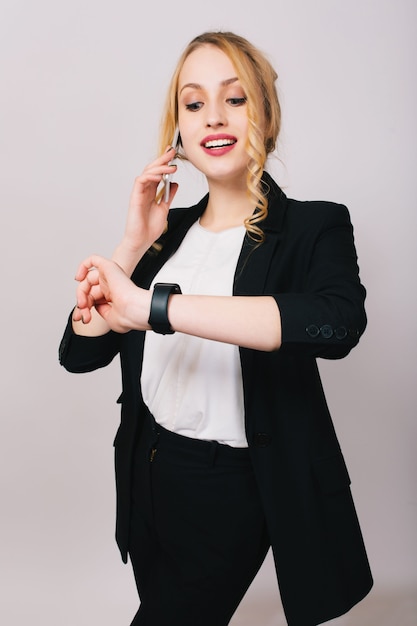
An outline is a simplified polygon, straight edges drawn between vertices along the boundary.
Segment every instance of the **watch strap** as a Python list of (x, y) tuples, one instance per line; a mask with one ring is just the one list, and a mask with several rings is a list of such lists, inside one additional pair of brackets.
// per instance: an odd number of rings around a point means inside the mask
[(150, 313), (148, 322), (154, 332), (162, 334), (172, 334), (175, 332), (170, 325), (168, 317), (168, 305), (169, 297), (173, 294), (182, 294), (181, 290), (178, 284), (170, 283), (155, 283), (151, 302)]

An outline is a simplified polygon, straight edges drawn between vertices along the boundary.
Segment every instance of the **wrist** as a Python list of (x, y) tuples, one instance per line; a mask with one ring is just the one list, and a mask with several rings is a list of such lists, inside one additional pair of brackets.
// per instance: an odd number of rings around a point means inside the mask
[(122, 324), (126, 331), (133, 330), (151, 330), (150, 326), (148, 322), (149, 314), (151, 306), (152, 292), (149, 290), (134, 285), (131, 292), (127, 297), (124, 304)]
[(146, 251), (147, 247), (138, 247), (131, 244), (126, 239), (122, 239), (115, 249), (111, 258), (115, 262), (121, 267), (128, 276), (130, 276), (143, 255)]

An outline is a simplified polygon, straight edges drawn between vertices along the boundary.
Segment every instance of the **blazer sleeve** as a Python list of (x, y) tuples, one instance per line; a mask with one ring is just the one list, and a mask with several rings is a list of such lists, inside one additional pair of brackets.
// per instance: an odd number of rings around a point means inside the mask
[(308, 203), (310, 207), (305, 226), (306, 234), (302, 253), (305, 267), (302, 289), (298, 292), (291, 292), (273, 295), (281, 313), (282, 333), (281, 351), (331, 359), (337, 359), (346, 356), (357, 343), (365, 329), (367, 321), (364, 305), (366, 292), (360, 281), (352, 226), (348, 210), (345, 206), (330, 203), (320, 204), (320, 211), (314, 211), (314, 203)]
[(119, 351), (121, 335), (112, 331), (110, 331), (104, 335), (96, 337), (86, 337), (75, 334), (72, 328), (72, 313), (68, 320), (59, 348), (59, 362), (67, 371), (75, 373), (82, 373), (91, 371), (108, 365)]

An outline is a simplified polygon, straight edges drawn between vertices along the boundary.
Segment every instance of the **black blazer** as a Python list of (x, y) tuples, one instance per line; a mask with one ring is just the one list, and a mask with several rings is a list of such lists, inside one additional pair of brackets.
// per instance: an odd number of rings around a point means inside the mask
[[(342, 614), (363, 598), (372, 586), (372, 579), (350, 491), (350, 481), (324, 396), (316, 362), (317, 357), (336, 359), (346, 356), (357, 343), (366, 326), (364, 306), (365, 291), (360, 282), (352, 228), (346, 207), (328, 202), (300, 202), (288, 199), (267, 173), (262, 177), (268, 189), (269, 213), (262, 226), (267, 240), (257, 248), (246, 234), (235, 274), (234, 295), (272, 295), (278, 304), (282, 320), (282, 347), (270, 353), (240, 348), (244, 393), (246, 433), (253, 466), (265, 512), (284, 609), (290, 626), (313, 626)], [(132, 331), (124, 335), (111, 332), (102, 337), (88, 338), (74, 335), (69, 321), (60, 346), (60, 363), (71, 372), (84, 372), (105, 366), (119, 353), (122, 371), (121, 422), (115, 441), (117, 500), (116, 538), (125, 563), (128, 550), (131, 470), (133, 451), (141, 429), (145, 409), (139, 385), (145, 332)], [(207, 203), (207, 195), (195, 207), (170, 210), (168, 231), (161, 239), (163, 246), (159, 254), (147, 253), (131, 276), (136, 284), (147, 288), (158, 270), (179, 246), (188, 229), (203, 212)]]

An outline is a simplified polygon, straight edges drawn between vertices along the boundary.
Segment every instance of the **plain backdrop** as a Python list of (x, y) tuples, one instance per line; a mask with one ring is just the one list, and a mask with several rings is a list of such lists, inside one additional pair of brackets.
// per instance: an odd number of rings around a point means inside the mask
[[(74, 303), (74, 274), (79, 261), (92, 252), (109, 255), (122, 233), (132, 180), (155, 155), (160, 117), (168, 81), (183, 48), (194, 35), (209, 29), (232, 30), (247, 37), (267, 54), (278, 72), (284, 119), (278, 157), (273, 158), (269, 168), (289, 196), (301, 199), (326, 199), (348, 204), (354, 225), (362, 278), (368, 290), (369, 328), (356, 349), (343, 361), (320, 363), (327, 396), (352, 479), (352, 487), (376, 583), (369, 597), (347, 616), (331, 622), (343, 626), (411, 626), (417, 619), (416, 369), (416, 113), (417, 4), (412, 0), (259, 0), (253, 3), (234, 0), (140, 2), (131, 0), (2, 0), (0, 19), (0, 134), (1, 336), (0, 507), (0, 622), (9, 626), (128, 626), (138, 604), (130, 566), (123, 566), (113, 539), (115, 507), (112, 442), (119, 418), (120, 373), (117, 360), (106, 369), (82, 376), (68, 374), (58, 363), (57, 350), (66, 319)], [(271, 561), (269, 557), (232, 622), (234, 626), (285, 625)], [(199, 199), (205, 189), (200, 174), (181, 164), (178, 177), (181, 187), (174, 204), (187, 205)]]

